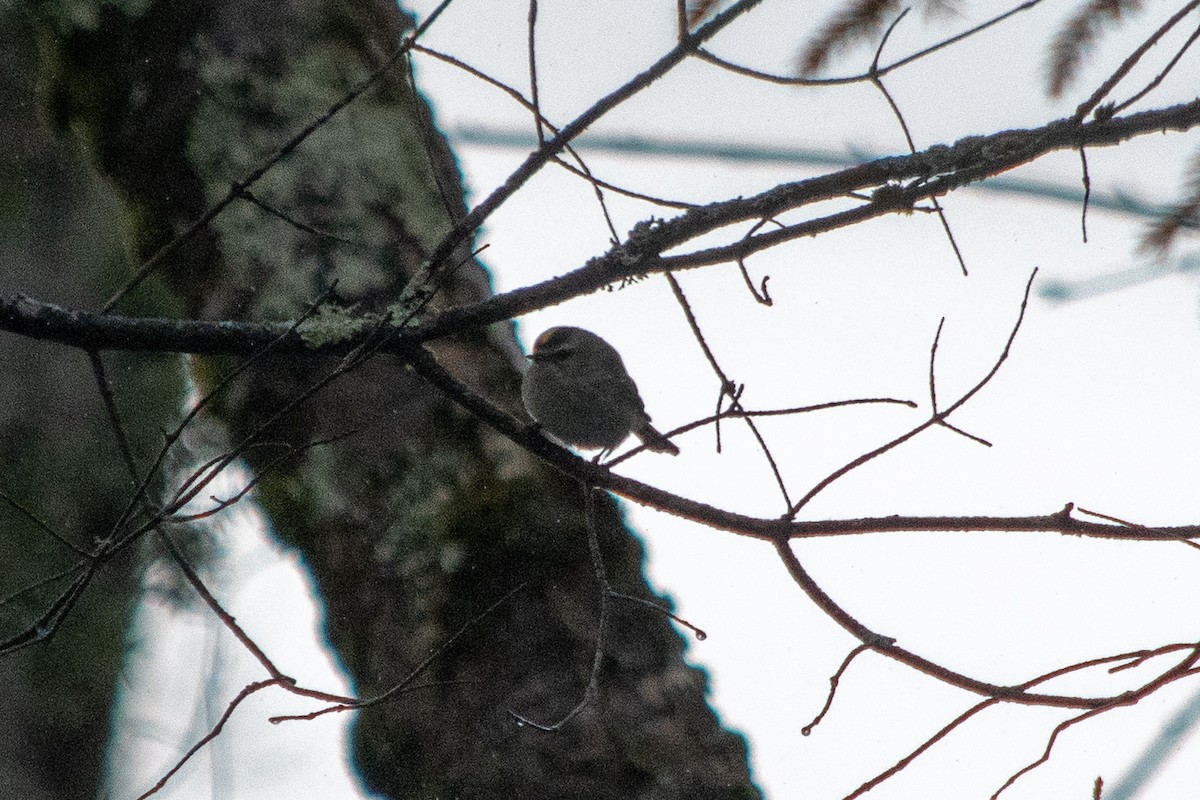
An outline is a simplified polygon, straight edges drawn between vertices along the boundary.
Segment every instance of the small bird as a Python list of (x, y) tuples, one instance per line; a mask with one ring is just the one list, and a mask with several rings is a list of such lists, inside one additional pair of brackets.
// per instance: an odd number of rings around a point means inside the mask
[(649, 450), (679, 455), (679, 448), (652, 426), (635, 383), (628, 373), (618, 352), (600, 336), (578, 327), (562, 326), (548, 329), (537, 338), (529, 358), (531, 363), (522, 381), (522, 399), (527, 410), (543, 429), (565, 443), (585, 449), (601, 449), (601, 455), (614, 449), (632, 433), (642, 440)]

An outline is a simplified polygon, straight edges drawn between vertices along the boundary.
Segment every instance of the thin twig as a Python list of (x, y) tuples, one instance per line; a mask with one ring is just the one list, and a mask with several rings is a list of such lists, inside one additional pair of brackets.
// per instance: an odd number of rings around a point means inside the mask
[(936, 416), (939, 412), (938, 408), (936, 388), (936, 376), (935, 372), (936, 356), (941, 334), (945, 323), (944, 315), (940, 320), (930, 349), (929, 370), (929, 393), (930, 397), (931, 413)]
[(239, 189), (239, 197), (245, 200), (266, 213), (277, 218), (295, 228), (318, 238), (328, 240), (360, 250), (365, 249), (364, 244), (347, 239), (317, 228), (301, 221), (267, 203), (248, 189)]
[(1200, 37), (1200, 26), (1192, 32), (1192, 33), (1167, 64), (1149, 84), (1126, 100), (1113, 106), (1110, 112), (1114, 114), (1119, 113), (1138, 101), (1159, 85), (1178, 63), (1187, 51)]
[[(914, 140), (906, 120), (897, 103), (883, 83), (878, 64), (883, 50), (889, 38), (901, 20), (907, 15), (911, 7), (904, 9), (892, 22), (883, 34), (867, 73), (870, 77), (870, 81), (883, 96), (900, 126), (911, 153), (917, 152)], [(966, 264), (943, 210), (936, 196), (931, 196), (929, 199), (947, 237), (964, 276), (968, 274)]]
[[(730, 398), (731, 407), (740, 408), (740, 392), (731, 391), (734, 384), (719, 365), (701, 330), (697, 319), (677, 279), (669, 271), (666, 276), (676, 300), (683, 312), (695, 339), (699, 344), (721, 385), (721, 393)], [(791, 507), (790, 496), (776, 460), (767, 442), (750, 416), (743, 416), (747, 426), (758, 443), (760, 449), (766, 459), (787, 507)]]
[(1088, 242), (1087, 229), (1087, 215), (1091, 194), (1091, 183), (1086, 152), (1086, 148), (1080, 146), (1079, 151), (1081, 166), (1081, 177), (1084, 193), (1081, 209), (1081, 222), (1082, 242), (1086, 244)]
[(1024, 319), (1033, 282), (1038, 271), (1035, 267), (1027, 281), (1018, 314), (1005, 345), (989, 371), (973, 386), (946, 409), (934, 412), (929, 419), (905, 433), (842, 466), (817, 483), (795, 504), (789, 509), (789, 516), (793, 517), (817, 495), (832, 483), (861, 466), (900, 445), (933, 426), (938, 425), (970, 400), (992, 380), (1009, 356), (1014, 341)]
[[(904, 406), (908, 408), (918, 408), (917, 402), (892, 398), (863, 398), (828, 402), (803, 406), (778, 409), (747, 409), (740, 405), (740, 386), (738, 391), (734, 393), (735, 406), (724, 410), (719, 409), (716, 413), (673, 428), (665, 432), (669, 439), (712, 424), (717, 433), (717, 452), (721, 452), (720, 447), (720, 425), (723, 420), (733, 418), (750, 418), (795, 415), (851, 406), (883, 404)], [(605, 467), (612, 468), (646, 449), (645, 444), (638, 444), (620, 455), (605, 461)], [(719, 397), (719, 403), (729, 396), (723, 393)]]
[(682, 38), (674, 48), (652, 65), (609, 94), (599, 100), (568, 124), (562, 127), (559, 133), (531, 154), (504, 182), (468, 213), (466, 217), (449, 232), (430, 255), (427, 272), (434, 273), (456, 248), (469, 237), (502, 205), (568, 143), (611, 110), (654, 83), (695, 52), (703, 42), (714, 36), (739, 17), (760, 4), (763, 0), (739, 0), (731, 6), (695, 31)]
[[(253, 449), (274, 448), (283, 448), (284, 452), (256, 468), (253, 477), (232, 495), (226, 498), (210, 497), (214, 507), (187, 515), (177, 511), (170, 516), (169, 521), (173, 523), (185, 523), (208, 518), (240, 502), (262, 481), (283, 464), (299, 456), (316, 447), (327, 445), (356, 435), (359, 431), (355, 430), (312, 441), (299, 446), (288, 443), (266, 442), (255, 444)], [(188, 480), (193, 480), (199, 477), (199, 472), (195, 472)]]
[[(262, 359), (279, 344), (295, 334), (301, 324), (316, 312), (320, 302), (336, 289), (335, 281), (307, 310), (285, 330), (254, 351), (247, 357), (217, 380), (213, 386), (193, 405), (171, 432), (167, 433), (152, 464), (147, 468), (118, 520), (111, 529), (109, 540), (116, 539), (119, 532), (127, 527), (134, 516), (137, 509), (142, 507), (172, 448), (203, 410), (211, 403), (240, 375)], [(141, 530), (149, 530), (155, 523), (151, 522)], [(159, 518), (166, 517), (165, 513), (160, 512)], [(126, 537), (126, 544), (133, 538)]]
[(0, 608), (13, 603), (23, 596), (64, 579), (78, 572), (86, 567), (86, 561), (80, 561), (54, 574), (39, 579), (33, 583), (22, 587), (5, 596), (0, 598)]
[[(603, 189), (660, 206), (679, 209), (696, 208), (697, 204), (651, 196), (597, 178), (587, 166), (572, 145), (566, 145), (562, 148), (578, 162), (578, 167), (559, 156), (554, 156), (552, 162), (591, 183), (600, 197), (606, 220), (614, 239), (618, 238), (599, 189)], [(414, 44), (413, 51), (419, 54), (427, 55), (468, 73), (477, 79), (500, 90), (533, 114), (539, 132), (537, 141), (544, 144), (543, 129), (549, 130), (552, 135), (559, 135), (559, 129), (543, 115), (535, 104), (513, 87), (451, 55)]]
[(1040, 757), (1009, 776), (1005, 782), (990, 796), (990, 800), (996, 800), (1007, 789), (1023, 776), (1048, 762), (1055, 744), (1059, 736), (1069, 728), (1086, 720), (1104, 713), (1121, 704), (1115, 701), (1111, 704), (1091, 709), (1070, 718), (1057, 725), (1052, 732), (1044, 750)]
[(855, 800), (903, 770), (917, 758), (952, 732), (973, 716), (1000, 702), (997, 698), (988, 698), (977, 703), (954, 719), (912, 751), (899, 760), (890, 767), (863, 784), (842, 799), (845, 800)]
[(132, 480), (136, 484), (138, 480), (138, 470), (126, 430), (99, 352), (89, 349), (87, 353), (99, 391), (103, 400), (118, 447), (120, 453), (125, 466)]
[(815, 727), (819, 724), (831, 707), (841, 678), (854, 659), (859, 655), (870, 650), (869, 646), (865, 644), (860, 644), (851, 651), (844, 659), (842, 663), (829, 680), (830, 688), (826, 696), (825, 704), (812, 721), (800, 729), (803, 736), (809, 736)]
[(599, 543), (598, 525), (596, 520), (595, 499), (596, 489), (581, 480), (580, 485), (585, 494), (585, 516), (587, 521), (589, 550), (595, 575), (600, 591), (600, 605), (591, 671), (582, 697), (578, 703), (562, 717), (553, 723), (540, 723), (510, 708), (509, 713), (520, 725), (527, 725), (543, 732), (553, 732), (559, 730), (590, 705), (598, 691), (600, 673), (603, 661), (610, 610), (610, 599), (614, 594), (610, 585)]
[(6, 640), (0, 640), (0, 657), (15, 651), (50, 638), (55, 634), (80, 599), (104, 561), (100, 556), (82, 565), (83, 573), (68, 585), (33, 624), (29, 625), (22, 631)]
[[(760, 304), (770, 307), (774, 304), (767, 287), (770, 276), (765, 274), (761, 281), (760, 287), (755, 286), (750, 276), (743, 257), (738, 257), (736, 261), (744, 281), (753, 298)], [(752, 226), (743, 238), (751, 238), (761, 227), (770, 222), (783, 229), (783, 224), (774, 218), (760, 220)]]
[(71, 541), (27, 507), (0, 488), (0, 498), (18, 513), (29, 521), (36, 527), (78, 555), (88, 558), (92, 557), (93, 553)]
[[(869, 73), (843, 77), (815, 78), (775, 75), (733, 63), (702, 48), (695, 54), (698, 58), (734, 73), (766, 82), (784, 85), (813, 86), (836, 86), (870, 81), (871, 77)], [(1028, 0), (1019, 5), (969, 29), (880, 68), (877, 73), (882, 76), (909, 64), (920, 60), (942, 49), (969, 38), (1017, 14), (1039, 5), (1044, 0)]]
[[(358, 710), (383, 703), (409, 690), (416, 688), (412, 683), (450, 649), (461, 637), (526, 587), (527, 583), (521, 583), (506, 593), (482, 611), (464, 623), (450, 636), (444, 640), (400, 681), (382, 693), (368, 698), (356, 699), (347, 698), (335, 705), (304, 714), (273, 716), (267, 720), (273, 724), (291, 721), (308, 721), (327, 714)], [(429, 685), (445, 685), (443, 683)]]
[(696, 638), (702, 641), (707, 639), (708, 635), (705, 631), (672, 612), (660, 604), (651, 600), (613, 591), (610, 595), (615, 598), (639, 604), (663, 614), (678, 624), (692, 631)]
[(538, 13), (538, 5), (537, 0), (529, 0), (529, 7), (527, 17), (527, 54), (530, 85), (530, 108), (533, 113), (538, 143), (543, 146), (546, 140), (545, 131), (540, 106), (537, 72), (536, 43), (536, 25)]
[(294, 679), (283, 674), (261, 648), (224, 608), (207, 587), (167, 532), (159, 529), (158, 538), (174, 563), (197, 594), (209, 609), (242, 646), (264, 669), (271, 677), (273, 682), (295, 683)]
[(246, 176), (232, 184), (225, 196), (145, 261), (126, 282), (101, 308), (102, 313), (108, 313), (130, 292), (136, 288), (151, 274), (218, 216), (244, 192), (252, 187), (269, 171), (336, 115), (383, 78), (442, 13), (452, 0), (443, 0), (409, 36), (365, 79), (348, 90), (322, 114), (309, 123)]
[(210, 742), (220, 735), (224, 727), (238, 706), (252, 695), (264, 689), (279, 685), (286, 680), (282, 678), (273, 678), (255, 682), (245, 685), (227, 706), (219, 719), (209, 732), (191, 747), (159, 780), (152, 788), (138, 796), (137, 800), (144, 800), (158, 793), (183, 766), (197, 753)]
[[(1083, 102), (1077, 108), (1072, 118), (1079, 123), (1092, 111), (1133, 68), (1148, 51), (1156, 45), (1158, 41), (1189, 13), (1200, 5), (1200, 0), (1191, 0), (1154, 32), (1124, 60), (1122, 64)], [(1111, 116), (1111, 109), (1103, 115), (1106, 119)]]

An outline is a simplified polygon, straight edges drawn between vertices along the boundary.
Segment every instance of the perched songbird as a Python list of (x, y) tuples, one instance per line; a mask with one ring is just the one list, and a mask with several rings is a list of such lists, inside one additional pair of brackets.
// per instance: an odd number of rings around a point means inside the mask
[(544, 430), (563, 442), (584, 449), (614, 450), (632, 432), (651, 450), (678, 455), (679, 448), (652, 426), (635, 383), (629, 375), (618, 352), (598, 335), (577, 327), (563, 326), (548, 329), (539, 336), (530, 355), (531, 363), (523, 378), (522, 396), (525, 407)]

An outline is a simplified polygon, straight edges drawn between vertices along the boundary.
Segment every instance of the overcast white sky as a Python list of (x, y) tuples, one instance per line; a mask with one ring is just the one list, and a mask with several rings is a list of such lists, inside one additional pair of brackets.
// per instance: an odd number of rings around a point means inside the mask
[[(1079, 280), (1146, 266), (1133, 247), (1145, 221), (1097, 209), (1089, 214), (1089, 243), (1080, 242), (1078, 205), (972, 189), (944, 198), (945, 209), (972, 275), (963, 278), (934, 216), (896, 217), (788, 245), (748, 262), (754, 276), (771, 275), (772, 309), (754, 304), (732, 264), (679, 276), (725, 368), (747, 386), (744, 403), (760, 409), (880, 395), (926, 402), (929, 348), (940, 317), (946, 316), (938, 362), (939, 396), (952, 398), (988, 371), (1015, 320), (1023, 286), (1036, 266), (1040, 281)], [(1200, 318), (1194, 277), (1176, 275), (1062, 306), (1034, 299), (1008, 364), (954, 422), (995, 445), (988, 449), (945, 431), (932, 431), (833, 485), (804, 511), (812, 519), (912, 513), (1042, 514), (1071, 503), (1146, 524), (1196, 522)], [(795, 549), (825, 590), (869, 626), (921, 654), (984, 680), (1013, 683), (1082, 659), (1195, 638), (1200, 554), (1184, 546), (1097, 542), (1051, 535), (910, 533), (802, 542)], [(712, 670), (715, 708), (749, 737), (756, 779), (770, 798), (840, 798), (894, 762), (977, 700), (874, 655), (861, 656), (845, 677), (831, 713), (809, 738), (799, 732), (823, 704), (830, 676), (856, 642), (814, 608), (765, 546), (640, 508), (629, 509), (651, 552), (651, 578), (709, 638), (691, 645), (688, 657)], [(1134, 26), (1105, 38), (1077, 86), (1062, 101), (1048, 102), (1042, 89), (1049, 34), (1079, 3), (1050, 1), (996, 29), (887, 78), (919, 147), (1063, 117), (1175, 8), (1150, 1)], [(867, 86), (815, 89), (768, 87), (693, 61), (601, 122), (593, 131), (752, 146), (902, 153), (904, 139), (879, 93)], [(711, 414), (718, 387), (661, 277), (624, 290), (581, 298), (518, 320), (525, 343), (551, 324), (577, 324), (602, 334), (621, 350), (660, 429)], [(538, 20), (542, 112), (561, 124), (660, 56), (672, 44), (675, 2), (543, 0)], [(608, 248), (608, 235), (588, 184), (549, 168), (489, 220), (481, 237), (498, 292), (567, 272)], [(995, 708), (979, 716), (868, 796), (875, 798), (987, 797), (1014, 771), (1039, 756), (1054, 725), (1070, 713), (1048, 709)], [(1110, 786), (1196, 686), (1182, 681), (1135, 708), (1109, 714), (1064, 733), (1049, 763), (1005, 792), (1003, 798), (1088, 797), (1097, 774)], [(755, 447), (739, 426), (728, 425), (719, 456), (710, 431), (682, 436), (680, 458), (644, 454), (619, 468), (626, 474), (721, 507), (770, 517), (783, 512), (779, 494)], [(794, 498), (840, 465), (921, 421), (923, 411), (894, 408), (841, 410), (762, 422)], [(605, 180), (657, 195), (701, 202), (746, 195), (817, 172), (805, 165), (613, 154), (582, 149), (591, 170)], [(522, 89), (527, 86), (525, 1), (457, 0), (422, 40)], [(1161, 203), (1173, 198), (1196, 136), (1163, 135), (1088, 154), (1093, 189)], [(787, 73), (802, 45), (834, 4), (770, 0), (714, 40), (714, 52), (758, 68)], [(444, 128), (531, 131), (528, 115), (503, 95), (441, 64), (420, 60), (417, 75)], [(961, 3), (961, 15), (929, 21), (917, 10), (897, 28), (882, 63), (969, 26), (1001, 3)], [(458, 140), (457, 151), (476, 202), (502, 181), (526, 152)], [(1194, 735), (1139, 797), (1189, 797), (1200, 780)], [(1014, 176), (1079, 186), (1077, 154), (1046, 157)], [(1193, 98), (1197, 69), (1195, 54), (1141, 108)], [(676, 213), (610, 196), (618, 233), (642, 219)], [(1091, 674), (1055, 690), (1102, 693), (1116, 684)], [(838, 60), (834, 75), (862, 71), (871, 55), (863, 49)], [(1184, 37), (1175, 36), (1152, 53), (1152, 75)]]
[[(1093, 210), (1086, 246), (1080, 240), (1078, 206), (968, 190), (943, 201), (972, 276), (963, 280), (933, 217), (887, 219), (790, 246), (750, 261), (754, 275), (770, 274), (774, 308), (755, 305), (731, 265), (680, 277), (727, 369), (747, 385), (746, 402), (766, 408), (880, 394), (924, 400), (928, 349), (940, 315), (948, 317), (938, 360), (943, 397), (971, 384), (991, 365), (1015, 316), (1022, 286), (1035, 266), (1042, 281), (1101, 275), (1138, 265), (1131, 246), (1143, 221)], [(1197, 422), (1190, 412), (1200, 372), (1195, 281), (1173, 277), (1065, 307), (1035, 301), (1009, 363), (995, 383), (965, 409), (958, 423), (995, 444), (989, 449), (937, 430), (835, 485), (806, 511), (813, 518), (899, 513), (1046, 513), (1071, 502), (1149, 524), (1195, 520)], [(827, 591), (870, 626), (929, 656), (991, 681), (1016, 681), (1086, 657), (1191, 638), (1198, 556), (1181, 546), (1120, 545), (1034, 535), (916, 533), (802, 543), (797, 550)], [(855, 642), (809, 604), (765, 547), (637, 508), (631, 513), (651, 548), (653, 578), (711, 638), (690, 648), (692, 659), (713, 669), (717, 709), (751, 737), (756, 776), (771, 798), (840, 797), (908, 751), (976, 700), (872, 656), (855, 663), (829, 716), (810, 738), (799, 733), (823, 702), (828, 678)], [(1137, 25), (1102, 40), (1101, 55), (1062, 102), (1049, 102), (1042, 91), (1049, 33), (1078, 3), (1050, 2), (1015, 21), (886, 79), (920, 147), (1063, 117), (1174, 7), (1151, 2)], [(903, 152), (904, 141), (880, 94), (866, 86), (816, 90), (766, 86), (693, 62), (593, 128), (598, 135), (635, 134), (756, 146)], [(660, 278), (627, 290), (583, 298), (520, 320), (526, 342), (550, 324), (579, 324), (602, 333), (622, 350), (657, 422), (669, 427), (711, 412), (717, 386)], [(552, 3), (539, 7), (539, 67), (541, 108), (562, 123), (666, 50), (673, 30), (673, 3)], [(490, 220), (483, 238), (499, 291), (565, 272), (606, 249), (607, 234), (586, 184), (551, 171)], [(1001, 708), (969, 724), (871, 797), (986, 797), (1014, 770), (1038, 756), (1061, 711)], [(648, 455), (625, 467), (629, 474), (720, 506), (765, 515), (781, 513), (778, 494), (750, 440), (727, 425), (724, 454), (715, 455), (710, 433), (690, 434), (679, 459)], [(1135, 712), (1120, 712), (1065, 735), (1049, 766), (1010, 789), (1010, 797), (1087, 796), (1097, 773), (1113, 784), (1156, 723), (1193, 690), (1183, 684)], [(841, 464), (917, 421), (919, 412), (842, 410), (766, 424), (794, 496)], [(802, 166), (595, 154), (585, 156), (598, 176), (649, 193), (700, 201), (746, 195), (814, 172)], [(526, 87), (525, 2), (456, 3), (427, 40), (518, 86)], [(718, 37), (711, 49), (741, 63), (784, 73), (832, 3), (767, 2)], [(1093, 188), (1165, 203), (1194, 141), (1165, 135), (1089, 156)], [(445, 126), (529, 129), (527, 115), (499, 95), (437, 65), (423, 64), (421, 77)], [(915, 12), (898, 27), (882, 62), (967, 26), (1002, 4), (962, 3), (963, 16), (927, 23)], [(525, 155), (520, 150), (460, 147), (471, 189), (481, 198)], [(1182, 756), (1141, 796), (1174, 797), (1200, 777), (1200, 760)], [(1078, 155), (1061, 153), (1015, 174), (1079, 186)], [(1194, 58), (1156, 96), (1160, 105), (1192, 97)], [(613, 199), (618, 232), (655, 212)], [(864, 50), (842, 59), (832, 73), (859, 72), (871, 55)], [(1174, 48), (1162, 46), (1155, 70)]]

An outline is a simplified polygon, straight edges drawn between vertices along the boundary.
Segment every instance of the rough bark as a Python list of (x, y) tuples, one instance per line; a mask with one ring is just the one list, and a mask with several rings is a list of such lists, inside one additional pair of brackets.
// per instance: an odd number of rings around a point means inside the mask
[[(518, 584), (526, 586), (438, 661), (430, 678), (435, 684), (363, 713), (356, 726), (356, 760), (371, 789), (396, 797), (754, 797), (742, 739), (722, 728), (706, 700), (706, 676), (682, 663), (683, 643), (663, 615), (616, 602), (595, 703), (561, 731), (546, 733), (515, 724), (510, 707), (537, 719), (559, 717), (577, 702), (588, 680), (600, 597), (589, 555), (581, 489), (472, 418), (389, 357), (379, 357), (331, 384), (264, 434), (264, 439), (298, 445), (354, 432), (267, 473), (257, 495), (279, 536), (301, 552), (326, 601), (328, 634), (362, 696), (385, 690), (467, 620)], [(137, 260), (148, 258), (296, 132), (383, 62), (410, 22), (387, 2), (168, 1), (120, 4), (46, 3), (30, 10), (40, 41), (44, 106), (61, 131), (77, 136), (97, 171), (112, 183)], [(433, 131), (425, 103), (409, 89), (403, 64), (271, 170), (252, 190), (261, 201), (337, 239), (301, 230), (245, 200), (235, 203), (168, 261), (129, 301), (208, 319), (278, 320), (294, 317), (336, 281), (331, 301), (358, 312), (386, 308), (462, 210), (462, 188), (449, 149)], [(337, 363), (297, 357), (259, 360), (222, 398), (217, 413), (233, 441), (252, 431)], [(440, 361), (479, 390), (517, 409), (518, 350), (510, 324), (447, 336), (433, 346)], [(646, 597), (642, 548), (606, 497), (597, 506), (601, 542), (610, 579), (620, 591)], [(459, 267), (433, 302), (438, 309), (481, 298), (489, 292), (487, 273), (462, 248)], [(232, 362), (196, 358), (192, 372), (205, 387)], [(97, 265), (75, 257), (61, 267), (85, 275)]]

